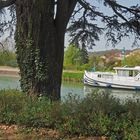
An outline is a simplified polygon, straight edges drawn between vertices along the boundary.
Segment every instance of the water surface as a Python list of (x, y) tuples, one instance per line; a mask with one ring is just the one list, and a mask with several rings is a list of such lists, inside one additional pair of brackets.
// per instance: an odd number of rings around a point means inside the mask
[[(95, 91), (96, 90), (104, 91), (109, 93), (116, 97), (121, 99), (132, 98), (140, 98), (140, 90), (136, 91), (137, 90), (130, 90), (114, 89), (100, 88), (88, 86), (84, 86), (83, 83), (69, 82), (63, 82), (61, 89), (61, 96), (64, 97), (65, 97), (69, 94), (75, 94), (81, 97), (85, 97), (86, 95), (91, 93)], [(20, 87), (19, 78), (14, 77), (0, 76), (0, 89), (20, 89)]]

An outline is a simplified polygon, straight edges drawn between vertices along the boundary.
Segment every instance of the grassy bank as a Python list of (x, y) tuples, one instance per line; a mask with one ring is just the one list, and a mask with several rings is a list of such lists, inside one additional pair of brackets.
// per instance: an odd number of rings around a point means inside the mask
[(84, 72), (80, 71), (63, 71), (63, 74), (62, 79), (65, 81), (69, 81), (78, 82), (82, 82), (83, 78)]
[(17, 67), (18, 65), (17, 64), (16, 57), (15, 53), (7, 51), (3, 52), (0, 52), (0, 66), (6, 66)]
[[(62, 80), (65, 81), (80, 82), (82, 82), (83, 78), (84, 72), (80, 71), (75, 71), (65, 70), (63, 71)], [(13, 75), (14, 74), (18, 76), (19, 70), (18, 68), (14, 68), (9, 66), (10, 67), (1, 66), (0, 64), (0, 73), (2, 74)]]
[(0, 124), (6, 124), (10, 125), (15, 124), (19, 126), (23, 126), (29, 128), (34, 128), (39, 129), (43, 128), (57, 130), (59, 133), (60, 137), (91, 136), (104, 136), (111, 140), (139, 140), (140, 136), (140, 110), (139, 112), (140, 106), (140, 101), (127, 100), (125, 103), (121, 103), (118, 99), (113, 98), (109, 93), (101, 93), (97, 92), (89, 95), (83, 99), (79, 99), (78, 97), (72, 96), (68, 96), (66, 100), (62, 102), (50, 102), (47, 98), (43, 97), (37, 98), (32, 99), (22, 93), (18, 91), (13, 90), (9, 90), (5, 91), (3, 89), (0, 93)]

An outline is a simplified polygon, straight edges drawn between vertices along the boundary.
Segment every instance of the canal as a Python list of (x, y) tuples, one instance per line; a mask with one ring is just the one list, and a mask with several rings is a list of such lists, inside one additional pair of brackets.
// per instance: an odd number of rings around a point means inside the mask
[[(86, 96), (86, 95), (98, 90), (99, 91), (103, 91), (108, 92), (108, 93), (113, 95), (113, 96), (121, 99), (132, 98), (140, 98), (140, 90), (136, 91), (137, 90), (130, 90), (114, 89), (101, 88), (86, 86), (84, 86), (83, 83), (69, 82), (64, 82), (62, 83), (61, 92), (61, 97), (64, 98), (69, 94), (73, 94), (72, 95), (76, 94), (76, 95), (81, 97), (82, 98)], [(19, 89), (20, 91), (20, 87), (19, 78), (7, 76), (0, 76), (0, 89)]]

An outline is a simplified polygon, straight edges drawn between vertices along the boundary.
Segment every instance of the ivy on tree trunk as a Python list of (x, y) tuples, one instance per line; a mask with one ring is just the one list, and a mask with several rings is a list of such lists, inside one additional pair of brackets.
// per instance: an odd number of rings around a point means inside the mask
[[(17, 22), (15, 39), (16, 41), (17, 57), (17, 61), (20, 69), (21, 81), (21, 87), (23, 91), (31, 95), (38, 95), (42, 94), (47, 96), (52, 99), (59, 99), (60, 97), (61, 80), (62, 74), (63, 63), (64, 49), (64, 36), (68, 18), (62, 23), (62, 17), (59, 16), (61, 7), (58, 7), (57, 15), (54, 11), (55, 3), (51, 0), (39, 0), (41, 1), (36, 0), (32, 1), (26, 0), (16, 0), (16, 6)], [(55, 14), (56, 14), (56, 18), (54, 19)]]

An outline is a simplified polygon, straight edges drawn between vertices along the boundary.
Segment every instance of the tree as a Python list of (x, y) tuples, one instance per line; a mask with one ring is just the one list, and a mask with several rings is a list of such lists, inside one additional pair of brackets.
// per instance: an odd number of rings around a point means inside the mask
[[(121, 5), (114, 0), (102, 0), (106, 6), (114, 11), (114, 15), (106, 15), (98, 10), (94, 5), (94, 3), (88, 0), (0, 0), (0, 5), (1, 15), (5, 14), (3, 8), (10, 6), (9, 8), (11, 20), (7, 22), (2, 17), (0, 20), (0, 30), (2, 35), (4, 29), (9, 28), (12, 30), (12, 24), (16, 23), (16, 30), (15, 35), (17, 59), (18, 64), (20, 69), (21, 81), (21, 86), (22, 90), (30, 94), (42, 94), (47, 96), (53, 99), (60, 99), (60, 94), (61, 80), (63, 64), (64, 48), (64, 35), (68, 24), (69, 26), (68, 30), (70, 33), (71, 38), (72, 36), (71, 42), (78, 44), (84, 43), (86, 46), (90, 46), (94, 45), (94, 41), (99, 40), (99, 36), (106, 27), (106, 35), (108, 37), (108, 41), (112, 41), (113, 43), (117, 43), (117, 41), (122, 39), (122, 37), (127, 36), (132, 32), (135, 36), (135, 45), (138, 38), (139, 40), (140, 28), (140, 9), (139, 5), (128, 7)], [(107, 26), (104, 28), (102, 28), (95, 23), (95, 21), (100, 18), (103, 23)], [(16, 14), (14, 13), (16, 10)]]
[(130, 66), (134, 66), (132, 67), (136, 66), (139, 66), (140, 64), (140, 56), (139, 58), (140, 54), (140, 51), (138, 50), (137, 50), (133, 52), (128, 55), (125, 59), (125, 65)]
[(88, 63), (88, 53), (85, 47), (82, 47), (82, 49), (79, 48), (75, 45), (71, 44), (71, 46), (70, 44), (65, 52), (64, 59), (64, 66), (74, 66), (86, 64)]
[(75, 46), (76, 45), (70, 44), (72, 45), (68, 46), (67, 50), (65, 51), (64, 60), (65, 58), (64, 65), (66, 66), (70, 65), (69, 66), (75, 65), (80, 58), (80, 49)]
[(82, 49), (80, 50), (81, 64), (87, 64), (89, 61), (88, 54), (85, 44), (83, 42)]

